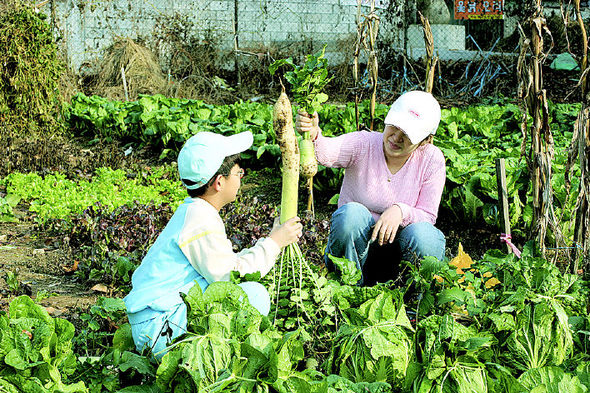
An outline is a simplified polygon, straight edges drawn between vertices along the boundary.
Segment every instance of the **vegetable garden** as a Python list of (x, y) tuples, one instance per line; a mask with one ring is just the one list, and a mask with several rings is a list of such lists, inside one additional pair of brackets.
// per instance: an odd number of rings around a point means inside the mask
[[(326, 87), (333, 79), (322, 49), (299, 63), (291, 58), (274, 62), (266, 72), (286, 84), (272, 115), (280, 85), (268, 100), (241, 100), (228, 104), (156, 94), (140, 94), (137, 100), (124, 101), (78, 92), (56, 109), (56, 87), (35, 91), (16, 80), (29, 72), (39, 84), (46, 75), (54, 84), (61, 69), (52, 42), (46, 43), (50, 28), (32, 8), (22, 5), (16, 11), (0, 13), (1, 26), (36, 26), (23, 35), (41, 36), (46, 64), (58, 64), (40, 76), (38, 69), (18, 65), (27, 61), (18, 50), (30, 44), (15, 43), (3, 64), (17, 64), (0, 71), (0, 142), (7, 145), (8, 157), (19, 157), (14, 148), (24, 135), (33, 160), (12, 163), (0, 181), (0, 392), (455, 392), (590, 392), (590, 265), (587, 253), (588, 230), (584, 208), (588, 186), (587, 160), (588, 141), (588, 103), (541, 101), (542, 106), (528, 105), (543, 94), (523, 93), (518, 99), (496, 97), (465, 106), (444, 105), (441, 122), (434, 141), (446, 158), (447, 178), (437, 223), (448, 237), (445, 259), (427, 257), (418, 263), (404, 262), (399, 278), (371, 286), (359, 286), (360, 273), (352, 261), (333, 257), (337, 272), (327, 273), (323, 253), (344, 170), (316, 166), (290, 186), (298, 197), (290, 207), (302, 217), (304, 235), (296, 245), (288, 246), (270, 274), (233, 275), (230, 282), (214, 282), (203, 293), (197, 284), (183, 297), (188, 309), (187, 332), (173, 342), (161, 361), (135, 349), (122, 298), (131, 290), (131, 275), (187, 194), (178, 177), (175, 159), (184, 141), (200, 131), (229, 135), (251, 130), (255, 144), (241, 155), (247, 172), (238, 199), (220, 212), (236, 252), (271, 232), (274, 217), (288, 215), (284, 189), (289, 174), (281, 157), (287, 148), (277, 130), (277, 107), (291, 121), (299, 108), (319, 112), (324, 136), (335, 136), (355, 131), (363, 124), (382, 124), (390, 104), (369, 99), (341, 103), (328, 99)], [(272, 307), (269, 316), (262, 316), (245, 298), (237, 283), (257, 280), (270, 290)], [(76, 164), (55, 167), (51, 145), (67, 140), (79, 147), (72, 163), (86, 153), (90, 158), (84, 169)], [(505, 159), (507, 214), (504, 218), (495, 166), (499, 158)], [(540, 169), (546, 210), (540, 212), (535, 170), (548, 151), (550, 158)], [(523, 252), (518, 256), (499, 240), (508, 217), (513, 243)], [(307, 143), (305, 135), (294, 135), (291, 147)], [(541, 133), (541, 149), (535, 147), (538, 129)], [(587, 89), (583, 73), (578, 88)]]

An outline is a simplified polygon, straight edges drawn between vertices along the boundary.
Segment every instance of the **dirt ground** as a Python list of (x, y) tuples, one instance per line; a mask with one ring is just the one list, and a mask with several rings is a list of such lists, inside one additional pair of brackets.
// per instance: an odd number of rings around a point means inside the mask
[[(15, 213), (20, 221), (15, 223), (0, 223), (0, 310), (8, 312), (8, 305), (14, 297), (24, 294), (36, 297), (38, 293), (44, 291), (49, 297), (44, 299), (40, 302), (52, 316), (59, 316), (69, 319), (77, 319), (80, 313), (87, 310), (90, 306), (96, 303), (97, 296), (104, 293), (89, 290), (77, 281), (75, 276), (64, 271), (73, 264), (64, 251), (53, 245), (56, 240), (43, 235), (30, 220), (28, 211), (20, 210)], [(19, 289), (12, 292), (7, 280), (7, 272), (15, 273)]]

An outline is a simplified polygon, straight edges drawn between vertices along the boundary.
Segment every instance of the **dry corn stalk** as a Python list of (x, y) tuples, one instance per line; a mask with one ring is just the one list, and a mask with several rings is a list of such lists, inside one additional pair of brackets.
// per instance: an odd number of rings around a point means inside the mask
[(530, 131), (531, 139), (530, 151), (526, 154), (527, 164), (531, 177), (533, 188), (533, 218), (530, 230), (532, 235), (538, 242), (544, 256), (546, 251), (546, 242), (548, 227), (551, 226), (556, 242), (561, 241), (565, 243), (553, 208), (553, 190), (551, 184), (552, 170), (551, 166), (554, 154), (554, 145), (553, 138), (549, 124), (549, 113), (545, 89), (543, 87), (542, 66), (547, 56), (543, 51), (543, 34), (547, 34), (551, 39), (553, 45), (553, 40), (543, 17), (540, 0), (536, 0), (535, 12), (530, 18), (528, 23), (531, 29), (531, 39), (527, 38), (523, 30), (519, 27), (521, 35), (521, 51), (517, 68), (519, 80), (519, 93), (523, 115), (521, 126), (523, 137), (522, 149), (524, 153), (527, 136), (527, 113), (531, 114), (533, 121)]
[(425, 91), (432, 93), (434, 81), (434, 75), (437, 62), (439, 58), (434, 56), (434, 41), (431, 28), (428, 19), (420, 13), (419, 14), (423, 28), (426, 52), (426, 68), (425, 87)]
[(360, 129), (358, 104), (360, 100), (358, 93), (359, 88), (358, 84), (359, 64), (359, 56), (363, 48), (368, 54), (367, 68), (369, 72), (369, 77), (372, 87), (372, 92), (370, 104), (370, 109), (371, 123), (370, 128), (373, 129), (374, 123), (376, 100), (376, 95), (378, 79), (378, 69), (377, 50), (376, 46), (379, 27), (380, 18), (375, 12), (375, 1), (371, 0), (371, 12), (367, 15), (363, 15), (364, 19), (361, 23), (361, 0), (358, 0), (356, 21), (357, 25), (357, 38), (355, 46), (353, 71), (353, 75), (355, 82), (355, 111), (357, 130)]
[(584, 269), (588, 269), (590, 265), (590, 162), (590, 103), (588, 77), (588, 40), (584, 22), (581, 15), (580, 0), (574, 0), (574, 5), (576, 10), (577, 20), (581, 30), (582, 42), (581, 76), (579, 84), (582, 92), (582, 108), (576, 121), (565, 170), (565, 180), (569, 196), (570, 181), (570, 171), (574, 163), (578, 158), (581, 172), (579, 192), (575, 209), (575, 219), (573, 249), (573, 272), (577, 273), (579, 269), (579, 254), (584, 257)]

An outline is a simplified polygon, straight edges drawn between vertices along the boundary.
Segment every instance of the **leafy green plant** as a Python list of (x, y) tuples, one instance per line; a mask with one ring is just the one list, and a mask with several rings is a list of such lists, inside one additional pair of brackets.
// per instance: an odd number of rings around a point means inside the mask
[(84, 382), (68, 384), (68, 377), (72, 375), (76, 368), (77, 361), (72, 349), (72, 340), (74, 336), (74, 326), (66, 320), (57, 318), (51, 318), (43, 307), (34, 303), (28, 296), (20, 296), (11, 302), (9, 308), (9, 317), (0, 315), (0, 386), (3, 390), (11, 392), (27, 391), (44, 392), (87, 392)]
[(327, 368), (330, 373), (335, 373), (356, 382), (386, 382), (394, 387), (401, 388), (406, 375), (406, 371), (413, 357), (413, 348), (411, 334), (414, 329), (409, 320), (399, 292), (383, 292), (376, 297), (362, 304), (358, 309), (348, 309), (348, 322), (340, 327), (334, 340)]
[[(516, 234), (523, 235), (533, 219), (530, 208), (531, 190), (529, 175), (520, 153), (521, 137), (519, 130), (520, 114), (519, 108), (512, 104), (443, 109), (441, 123), (434, 143), (440, 147), (448, 161), (447, 170), (447, 182), (441, 204), (444, 209), (469, 222), (485, 221), (489, 225), (500, 226), (500, 221), (497, 206), (497, 183), (495, 177), (495, 158), (505, 158), (506, 164), (507, 186), (511, 224)], [(556, 212), (566, 222), (570, 219), (576, 197), (572, 192), (567, 200), (564, 176), (567, 147), (571, 139), (575, 116), (580, 109), (579, 105), (561, 104), (550, 104), (550, 113), (554, 120), (552, 126), (556, 147), (556, 153), (553, 163), (553, 187), (556, 192)], [(572, 177), (572, 189), (577, 189), (579, 183), (578, 168), (574, 167)], [(571, 229), (565, 224), (562, 229), (566, 236), (571, 235)]]
[(42, 290), (37, 291), (34, 301), (38, 304), (44, 300), (53, 297), (58, 296), (58, 294), (54, 292), (48, 292), (48, 291), (44, 289)]
[(18, 221), (14, 213), (13, 209), (17, 206), (20, 201), (20, 197), (13, 195), (8, 195), (5, 197), (0, 197), (0, 222), (14, 222)]
[(473, 327), (468, 327), (457, 322), (451, 315), (432, 315), (418, 322), (417, 337), (418, 341), (416, 362), (411, 365), (406, 378), (406, 390), (416, 392), (488, 392), (487, 373), (484, 365), (492, 356), (491, 346), (495, 342), (493, 336), (485, 332), (480, 333)]
[(203, 292), (195, 285), (184, 298), (188, 308), (188, 332), (176, 340), (164, 356), (156, 374), (156, 386), (163, 391), (182, 390), (196, 391), (221, 390), (231, 392), (248, 391), (333, 392), (385, 392), (392, 388), (385, 382), (370, 383), (364, 382), (357, 383), (341, 376), (332, 375), (327, 377), (319, 371), (312, 369), (299, 370), (298, 366), (305, 357), (304, 346), (309, 337), (302, 328), (283, 333), (274, 329), (267, 318), (260, 315), (253, 307), (243, 300), (243, 291), (233, 283), (214, 282)]
[(169, 165), (161, 168), (152, 173), (142, 174), (142, 177), (130, 176), (123, 170), (113, 170), (109, 168), (99, 168), (94, 178), (90, 181), (82, 179), (77, 181), (67, 179), (65, 175), (57, 172), (42, 177), (34, 173), (25, 174), (16, 172), (10, 174), (4, 179), (8, 192), (17, 196), (30, 203), (30, 211), (36, 213), (36, 221), (40, 224), (45, 224), (51, 219), (61, 219), (67, 221), (73, 215), (79, 214), (92, 205), (99, 203), (111, 210), (124, 205), (156, 203), (155, 204), (169, 203), (176, 208), (186, 196), (186, 191)]
[(272, 63), (269, 67), (270, 74), (274, 75), (279, 68), (284, 67), (290, 70), (284, 72), (285, 79), (290, 83), (292, 97), (295, 102), (300, 105), (302, 109), (308, 113), (312, 114), (320, 111), (322, 104), (328, 100), (328, 96), (324, 91), (325, 86), (334, 78), (328, 75), (328, 60), (324, 57), (326, 48), (324, 45), (323, 49), (315, 54), (307, 55), (305, 63), (301, 66), (295, 64), (292, 58), (278, 60)]
[(116, 331), (126, 316), (126, 309), (123, 300), (119, 298), (98, 297), (96, 304), (92, 305), (88, 311), (80, 313), (80, 320), (86, 324), (81, 330), (74, 340), (73, 343), (79, 354), (84, 354), (84, 356), (95, 356), (101, 353), (110, 346)]
[[(483, 105), (464, 108), (443, 109), (441, 122), (434, 143), (441, 148), (447, 161), (447, 182), (441, 203), (442, 209), (468, 222), (484, 222), (495, 227), (500, 225), (495, 174), (495, 158), (505, 158), (511, 224), (514, 235), (523, 236), (532, 219), (530, 183), (527, 170), (520, 155), (521, 137), (519, 107), (513, 104), (505, 103), (501, 105)], [(203, 130), (226, 134), (231, 134), (249, 130), (254, 134), (254, 145), (244, 156), (253, 168), (264, 166), (278, 168), (279, 149), (272, 128), (270, 105), (248, 102), (240, 102), (229, 105), (214, 106), (201, 101), (173, 99), (160, 96), (143, 96), (137, 102), (117, 102), (98, 97), (79, 96), (73, 99), (68, 111), (68, 118), (73, 129), (91, 136), (116, 139), (126, 143), (151, 146), (166, 155), (174, 155), (187, 138)], [(549, 103), (556, 150), (553, 166), (553, 187), (556, 192), (555, 212), (566, 222), (570, 219), (576, 197), (573, 192), (566, 199), (565, 166), (567, 151), (579, 105)], [(342, 105), (320, 104), (316, 102), (322, 125), (322, 133), (326, 136), (336, 136), (356, 130), (354, 103)], [(339, 190), (344, 170), (319, 166), (314, 183), (314, 190), (326, 193), (335, 193)], [(305, 82), (304, 73), (311, 75), (323, 67), (321, 52), (311, 57), (309, 68), (299, 67), (302, 77), (292, 76), (294, 81)], [(370, 123), (370, 103), (366, 100), (359, 105), (360, 124)], [(388, 109), (388, 105), (378, 104), (376, 108), (376, 123), (383, 121)], [(573, 191), (579, 184), (579, 167), (574, 167), (571, 175)], [(567, 238), (572, 229), (566, 226), (562, 229)], [(288, 67), (296, 67), (286, 60), (278, 60)], [(302, 92), (302, 98), (314, 96)]]
[(19, 294), (21, 289), (20, 281), (19, 280), (16, 272), (10, 271), (6, 271), (5, 274), (5, 280), (10, 292), (13, 294)]
[[(112, 335), (112, 345), (107, 348), (98, 356), (81, 356), (73, 381), (87, 381), (90, 393), (125, 391), (125, 387), (142, 385), (153, 386), (157, 366), (150, 358), (135, 353), (135, 347), (132, 336), (130, 324), (122, 324)], [(112, 316), (112, 312), (107, 311), (105, 306), (102, 313)], [(117, 300), (111, 298), (111, 302)]]

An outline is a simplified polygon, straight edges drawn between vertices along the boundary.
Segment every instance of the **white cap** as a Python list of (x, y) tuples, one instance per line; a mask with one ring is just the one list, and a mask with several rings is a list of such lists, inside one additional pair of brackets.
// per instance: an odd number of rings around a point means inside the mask
[(441, 110), (437, 101), (432, 94), (422, 91), (411, 91), (403, 94), (393, 103), (384, 121), (385, 125), (391, 125), (399, 127), (406, 135), (410, 140), (412, 144), (416, 144), (420, 142), (430, 135), (434, 135), (438, 127), (441, 117)]
[(221, 166), (225, 158), (232, 155), (240, 153), (248, 149), (253, 143), (253, 134), (249, 131), (229, 136), (225, 136), (210, 132), (202, 131), (187, 140), (178, 155), (178, 169), (181, 180), (188, 180), (195, 183), (191, 185), (183, 184), (189, 189), (196, 189), (206, 184), (215, 174)]

